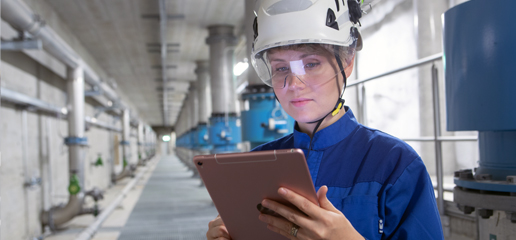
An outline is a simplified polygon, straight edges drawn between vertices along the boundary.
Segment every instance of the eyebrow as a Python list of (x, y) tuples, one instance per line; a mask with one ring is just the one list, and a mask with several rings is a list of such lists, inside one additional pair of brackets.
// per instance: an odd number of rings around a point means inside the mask
[[(301, 54), (300, 59), (307, 58), (305, 57), (316, 55), (314, 56), (319, 56), (323, 57), (322, 56), (314, 53), (307, 53), (302, 55)], [(286, 60), (279, 58), (273, 58), (275, 59), (271, 59), (270, 62), (275, 62), (273, 61), (282, 62), (286, 62)]]

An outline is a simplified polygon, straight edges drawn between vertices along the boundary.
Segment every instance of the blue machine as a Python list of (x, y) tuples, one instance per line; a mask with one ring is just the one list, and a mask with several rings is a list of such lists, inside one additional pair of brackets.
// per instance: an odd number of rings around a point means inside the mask
[(516, 1), (508, 0), (473, 0), (459, 5), (447, 11), (444, 15), (444, 59), (446, 83), (447, 122), (448, 130), (453, 131), (475, 130), (479, 131), (479, 150), (480, 154), (479, 167), (475, 170), (462, 170), (455, 173), (455, 181), (454, 200), (465, 209), (477, 208), (502, 210), (516, 213), (516, 205), (510, 203), (516, 202), (516, 91), (516, 30), (514, 26), (514, 9), (516, 9)]
[(271, 88), (264, 85), (257, 86), (259, 87), (252, 86), (247, 88), (247, 92), (241, 95), (243, 100), (249, 103), (249, 110), (241, 112), (242, 124), (242, 136), (244, 141), (249, 141), (251, 144), (251, 148), (276, 139), (292, 133), (294, 125), (294, 119), (287, 115), (276, 100)]
[(194, 135), (194, 150), (204, 152), (209, 151), (213, 148), (212, 147), (209, 143), (209, 138), (208, 127), (206, 123), (199, 123), (196, 128), (196, 131)]
[(238, 151), (237, 144), (241, 142), (241, 133), (239, 120), (235, 113), (230, 113), (226, 114), (212, 114), (212, 117), (210, 117), (209, 140), (213, 146), (212, 153), (234, 152)]

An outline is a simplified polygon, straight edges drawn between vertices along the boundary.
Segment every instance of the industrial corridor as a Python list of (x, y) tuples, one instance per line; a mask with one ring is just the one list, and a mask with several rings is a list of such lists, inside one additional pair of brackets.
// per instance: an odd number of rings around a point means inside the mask
[[(516, 80), (516, 32), (514, 26), (515, 0), (0, 0), (0, 240), (44, 240), (231, 239), (328, 239), (328, 235), (354, 239), (516, 240)], [(280, 161), (276, 151), (284, 149), (285, 159), (298, 159), (299, 169)], [(299, 183), (305, 194), (295, 195), (290, 187)], [(277, 179), (288, 176), (289, 184)]]
[[(164, 156), (157, 156), (144, 168), (135, 174), (143, 173), (133, 189), (127, 192), (127, 196), (110, 216), (104, 221), (93, 239), (101, 240), (132, 239), (182, 239), (186, 240), (193, 239), (204, 239), (208, 227), (208, 223), (218, 214), (206, 190), (198, 177), (192, 177), (193, 173), (173, 154)], [(96, 220), (90, 216), (83, 216), (71, 221), (58, 233), (44, 238), (50, 240), (59, 240), (74, 239)], [(106, 203), (112, 201), (131, 180), (126, 178), (107, 192), (105, 196)]]

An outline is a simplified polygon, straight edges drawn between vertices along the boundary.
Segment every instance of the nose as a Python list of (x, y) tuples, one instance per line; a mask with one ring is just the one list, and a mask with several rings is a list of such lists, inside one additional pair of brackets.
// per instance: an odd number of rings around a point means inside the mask
[(302, 88), (306, 87), (306, 84), (298, 75), (294, 74), (289, 74), (287, 77), (286, 82), (288, 85), (288, 87), (289, 89)]

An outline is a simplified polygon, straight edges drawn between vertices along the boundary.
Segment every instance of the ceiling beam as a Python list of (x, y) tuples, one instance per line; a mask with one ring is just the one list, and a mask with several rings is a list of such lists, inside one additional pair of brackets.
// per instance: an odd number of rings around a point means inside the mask
[[(166, 0), (159, 0), (159, 12), (160, 30), (161, 52), (161, 66), (167, 66), (166, 62), (167, 56), (167, 38), (166, 40), (167, 32), (167, 26), (168, 16), (166, 12)], [(168, 120), (169, 113), (167, 95), (166, 78), (167, 80), (166, 72), (167, 72), (165, 67), (161, 68), (163, 83), (163, 88), (162, 86), (163, 96), (163, 126), (169, 126), (169, 118)]]

